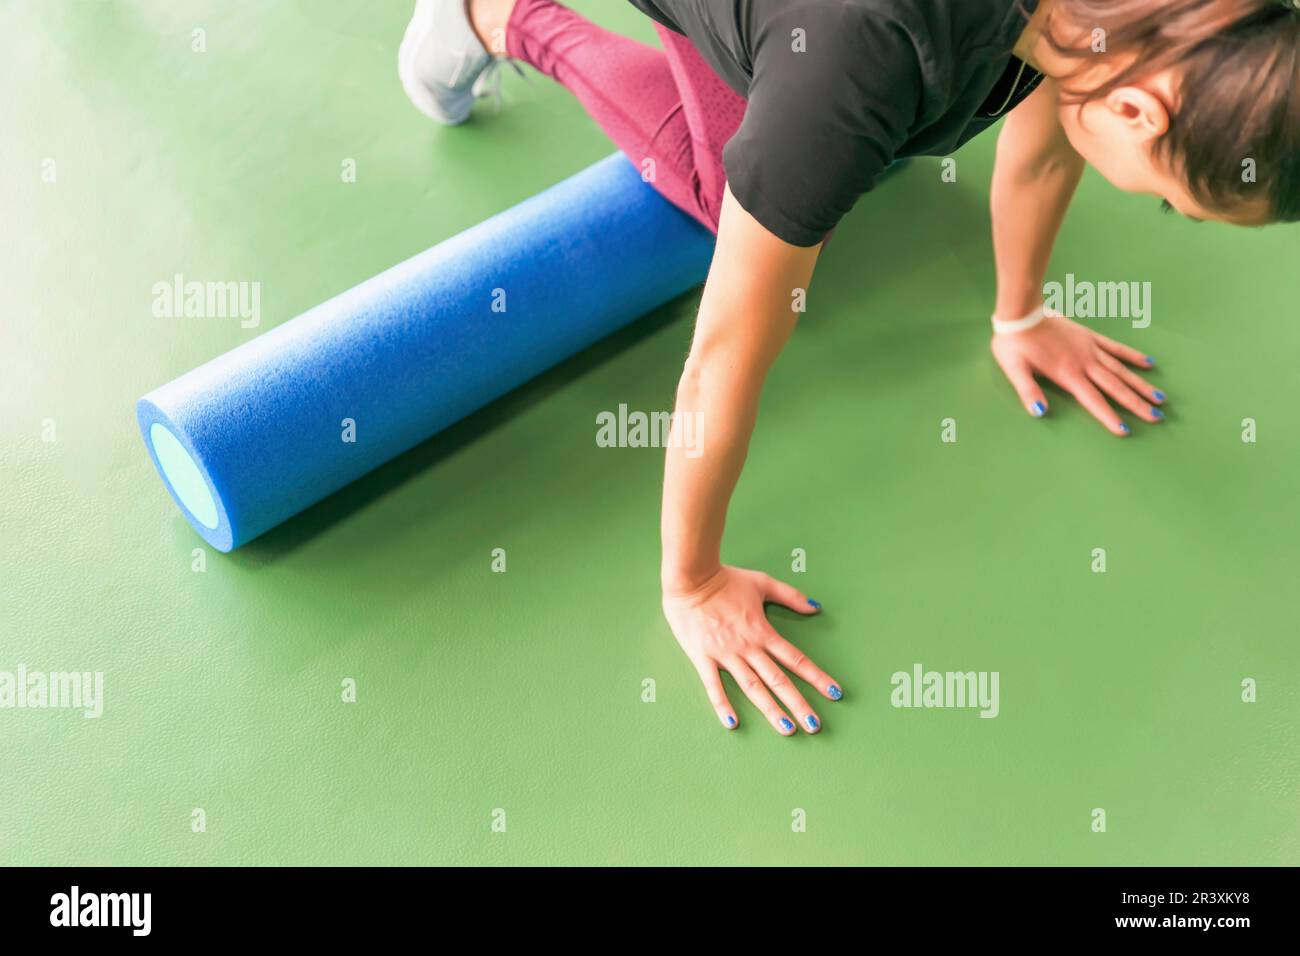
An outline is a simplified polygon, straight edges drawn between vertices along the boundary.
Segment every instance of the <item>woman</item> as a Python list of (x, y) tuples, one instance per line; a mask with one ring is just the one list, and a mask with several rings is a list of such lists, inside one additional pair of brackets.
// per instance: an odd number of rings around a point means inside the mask
[(663, 52), (609, 33), (550, 0), (419, 0), (399, 58), (404, 85), (418, 108), (444, 123), (462, 122), (506, 57), (524, 61), (563, 83), (663, 195), (717, 233), (717, 245), (675, 405), (679, 414), (709, 412), (709, 454), (691, 458), (681, 446), (668, 450), (662, 515), (664, 612), (725, 728), (739, 723), (719, 676), (725, 669), (778, 733), (818, 732), (821, 720), (785, 672), (787, 668), (832, 702), (842, 696), (839, 683), (776, 633), (763, 614), (765, 601), (813, 615), (821, 606), (791, 586), (759, 572), (722, 565), (720, 551), (727, 505), (742, 469), (764, 378), (796, 324), (791, 297), (808, 286), (822, 243), (844, 215), (897, 157), (946, 154), (1004, 116), (991, 192), (997, 287), (992, 352), (1031, 416), (1045, 416), (1048, 403), (1034, 376), (1054, 380), (1118, 438), (1131, 432), (1114, 405), (1149, 423), (1159, 423), (1165, 396), (1131, 368), (1150, 369), (1155, 360), (1043, 308), (1043, 282), (1050, 251), (1086, 162), (1124, 191), (1152, 194), (1188, 217), (1250, 225), (1300, 220), (1300, 18), (1294, 0), (631, 0), (656, 21)]

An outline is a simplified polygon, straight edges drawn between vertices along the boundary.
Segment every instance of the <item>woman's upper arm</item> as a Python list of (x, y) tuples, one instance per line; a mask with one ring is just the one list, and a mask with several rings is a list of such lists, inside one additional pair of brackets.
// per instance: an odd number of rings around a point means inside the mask
[(692, 351), (695, 360), (720, 354), (730, 363), (765, 370), (775, 359), (795, 326), (821, 246), (796, 246), (777, 237), (739, 204), (728, 186), (724, 194), (716, 248), (701, 303)]
[(1009, 113), (999, 135), (998, 147), (999, 161), (1009, 158), (1020, 164), (1036, 168), (1046, 167), (1064, 161), (1072, 163), (1082, 161), (1068, 139), (1059, 117), (1059, 91), (1056, 81), (1050, 77), (1044, 79), (1029, 97)]

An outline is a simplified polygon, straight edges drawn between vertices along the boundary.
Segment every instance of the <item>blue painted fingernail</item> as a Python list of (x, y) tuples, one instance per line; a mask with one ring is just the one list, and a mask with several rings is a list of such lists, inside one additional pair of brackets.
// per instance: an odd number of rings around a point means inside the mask
[(1121, 423), (1120, 427), (1121, 433), (1128, 435), (1131, 431), (1130, 427), (1125, 423)]
[(795, 729), (795, 725), (788, 718), (783, 716), (780, 720), (779, 723), (780, 728), (787, 733)]
[(734, 728), (736, 725), (736, 718), (732, 715), (728, 714), (725, 718), (725, 723), (728, 728)]
[(821, 610), (822, 606), (820, 602), (808, 597), (807, 602), (809, 606), (817, 610)]
[(1163, 412), (1159, 408), (1153, 407), (1150, 410), (1151, 415), (1158, 420), (1163, 418)]
[(1153, 366), (1156, 362), (1155, 358), (1149, 355), (1145, 357), (1146, 363)]
[(834, 684), (830, 684), (827, 690), (829, 697), (833, 700), (837, 701), (842, 698), (843, 694), (840, 688)]
[(819, 729), (819, 720), (813, 715), (808, 715), (805, 719), (806, 724), (811, 731), (815, 731)]
[(1046, 411), (1046, 407), (1044, 403), (1040, 401), (1035, 401), (1031, 407), (1031, 413), (1036, 417), (1042, 417)]
[(1160, 390), (1153, 390), (1153, 397), (1158, 401), (1164, 401), (1166, 397), (1165, 393)]

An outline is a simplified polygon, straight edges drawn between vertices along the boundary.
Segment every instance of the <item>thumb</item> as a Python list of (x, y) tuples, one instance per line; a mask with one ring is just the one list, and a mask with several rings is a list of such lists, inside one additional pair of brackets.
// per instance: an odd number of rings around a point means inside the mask
[(814, 614), (821, 610), (820, 603), (809, 598), (802, 592), (793, 586), (766, 575), (762, 575), (760, 581), (765, 601), (781, 605), (802, 614)]
[(1045, 396), (1035, 379), (1030, 365), (1019, 357), (1004, 357), (1000, 354), (994, 354), (1002, 370), (1017, 392), (1026, 410), (1034, 417), (1043, 417), (1047, 412), (1047, 404)]

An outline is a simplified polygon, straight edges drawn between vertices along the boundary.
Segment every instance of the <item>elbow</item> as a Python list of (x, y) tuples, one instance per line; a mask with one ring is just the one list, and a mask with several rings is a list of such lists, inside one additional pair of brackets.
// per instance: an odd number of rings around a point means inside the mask
[(1015, 183), (1030, 183), (1076, 175), (1081, 171), (1086, 162), (1068, 143), (1041, 149), (1028, 153), (1013, 146), (1003, 147), (1001, 139), (996, 154), (997, 169)]
[(1037, 176), (1049, 178), (1076, 175), (1083, 170), (1085, 162), (1081, 156), (1071, 148), (1053, 150), (1042, 157), (1037, 166)]
[(678, 384), (676, 396), (678, 405), (692, 404), (701, 391), (701, 384), (705, 376), (708, 359), (703, 355), (699, 354), (699, 350), (693, 348), (684, 365)]

